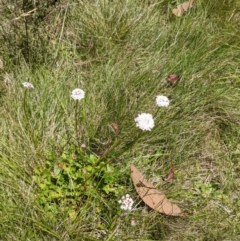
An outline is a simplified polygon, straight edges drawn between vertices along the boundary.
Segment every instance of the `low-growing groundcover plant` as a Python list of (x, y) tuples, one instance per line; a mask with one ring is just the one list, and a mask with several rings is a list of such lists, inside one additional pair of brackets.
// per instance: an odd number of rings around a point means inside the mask
[[(10, 3), (3, 0), (0, 4), (0, 82), (0, 197), (0, 222), (0, 240), (184, 240), (239, 240), (240, 231), (239, 218), (239, 152), (240, 121), (239, 68), (239, 2), (233, 0), (225, 1), (195, 1), (195, 5), (179, 18), (171, 13), (181, 2), (160, 0), (156, 1), (62, 1), (55, 4), (33, 1), (24, 8), (21, 0)], [(157, 189), (162, 191), (170, 201), (177, 204), (186, 215), (179, 217), (171, 217), (160, 214), (148, 208), (137, 195), (130, 177), (130, 163), (134, 164)], [(161, 181), (174, 165), (174, 177), (168, 182)]]

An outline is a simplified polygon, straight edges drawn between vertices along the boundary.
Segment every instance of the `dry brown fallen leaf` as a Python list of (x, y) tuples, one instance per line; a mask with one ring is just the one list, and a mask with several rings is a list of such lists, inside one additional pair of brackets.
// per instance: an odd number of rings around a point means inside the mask
[(177, 8), (173, 9), (172, 12), (173, 14), (179, 17), (183, 15), (183, 13), (187, 11), (194, 6), (193, 5), (194, 0), (190, 0), (188, 1), (187, 1), (177, 6)]
[(135, 188), (137, 192), (141, 198), (148, 206), (157, 211), (164, 214), (168, 215), (177, 216), (181, 216), (182, 212), (180, 208), (175, 204), (171, 203), (164, 194), (159, 191), (154, 187), (152, 183), (148, 182), (143, 176), (141, 172), (132, 164), (131, 165), (131, 175)]
[(117, 133), (119, 129), (118, 124), (116, 122), (113, 122), (112, 121), (111, 126), (113, 129), (114, 133)]
[(167, 81), (168, 83), (174, 86), (175, 85), (177, 84), (180, 79), (180, 76), (176, 74), (170, 74), (169, 76), (168, 74)]
[(169, 173), (167, 177), (165, 179), (163, 176), (162, 180), (166, 182), (169, 182), (173, 179), (174, 175), (174, 165), (172, 165), (172, 168), (171, 168)]

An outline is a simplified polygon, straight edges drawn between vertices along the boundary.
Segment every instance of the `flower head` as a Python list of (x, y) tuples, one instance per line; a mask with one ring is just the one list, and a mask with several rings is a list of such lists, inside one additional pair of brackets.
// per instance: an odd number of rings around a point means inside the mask
[(135, 117), (136, 126), (142, 130), (145, 131), (151, 131), (151, 130), (154, 126), (154, 122), (153, 118), (151, 114), (143, 113), (141, 115), (140, 113), (136, 119)]
[(166, 96), (160, 95), (159, 94), (156, 98), (156, 102), (157, 106), (161, 107), (165, 107), (169, 106), (170, 101), (169, 100)]
[(122, 205), (119, 207), (124, 210), (130, 210), (128, 211), (132, 210), (132, 206), (134, 202), (132, 198), (131, 198), (129, 194), (127, 194), (121, 198), (122, 199), (117, 202)]
[(73, 90), (71, 94), (71, 97), (75, 100), (80, 100), (84, 98), (85, 96), (85, 92), (81, 89), (77, 88)]
[(29, 89), (33, 89), (34, 87), (31, 83), (27, 82), (24, 82), (22, 83), (25, 88)]

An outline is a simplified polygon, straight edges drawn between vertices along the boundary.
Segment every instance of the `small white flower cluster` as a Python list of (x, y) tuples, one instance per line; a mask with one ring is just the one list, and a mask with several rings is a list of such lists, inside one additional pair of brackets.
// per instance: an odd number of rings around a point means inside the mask
[[(143, 114), (139, 114), (137, 118), (135, 118), (136, 126), (142, 130), (145, 131), (151, 131), (151, 130), (154, 126), (154, 120), (152, 115), (147, 113), (141, 113)], [(166, 96), (160, 95), (159, 94), (156, 98), (156, 102), (157, 106), (161, 107), (165, 107), (169, 106), (170, 101), (169, 100)]]
[(29, 89), (33, 89), (34, 87), (31, 83), (27, 82), (24, 82), (22, 83), (25, 88)]
[(71, 94), (71, 97), (75, 100), (80, 100), (84, 98), (85, 96), (85, 92), (81, 89), (77, 88), (73, 90)]
[(127, 194), (121, 198), (122, 199), (118, 201), (119, 203), (120, 204), (121, 204), (120, 208), (124, 210), (128, 210), (130, 211), (132, 210), (132, 206), (134, 202), (132, 198), (131, 198), (129, 194)]
[(152, 115), (147, 113), (141, 113), (143, 114), (139, 114), (137, 118), (135, 118), (136, 126), (142, 130), (145, 131), (151, 131), (151, 130), (154, 126), (154, 121)]
[(162, 95), (158, 95), (156, 98), (156, 102), (157, 106), (162, 107), (168, 107), (170, 102), (168, 98), (167, 97)]

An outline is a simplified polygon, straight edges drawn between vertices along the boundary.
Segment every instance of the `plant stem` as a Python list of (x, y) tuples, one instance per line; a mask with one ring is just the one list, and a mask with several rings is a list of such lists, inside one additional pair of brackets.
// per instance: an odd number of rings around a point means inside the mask
[(78, 108), (79, 102), (77, 99), (75, 107), (75, 133), (77, 141), (78, 141), (79, 137), (80, 137), (81, 133), (78, 132), (81, 130), (78, 130)]
[(24, 111), (24, 115), (27, 121), (27, 125), (29, 129), (28, 130), (30, 134), (32, 140), (36, 149), (37, 146), (36, 139), (34, 135), (33, 129), (30, 122), (29, 117), (27, 113), (26, 106), (26, 101), (28, 89), (26, 89), (24, 93), (23, 106)]
[[(112, 157), (107, 161), (104, 164), (101, 168), (100, 170), (95, 170), (89, 177), (85, 179), (85, 183), (84, 184), (94, 175), (98, 172), (101, 172), (101, 170), (118, 157), (131, 148), (144, 134), (142, 131), (139, 135), (139, 132), (134, 140), (127, 143), (125, 145), (117, 154)], [(116, 143), (104, 154), (104, 156), (100, 157), (96, 164), (94, 165), (95, 167), (101, 163), (102, 161), (107, 159), (107, 154), (117, 146)]]
[[(30, 57), (29, 44), (28, 25), (28, 21), (29, 17), (27, 16), (28, 17), (24, 17), (25, 32), (25, 36), (24, 51), (24, 56), (26, 60), (27, 63), (31, 62), (30, 61)], [(29, 6), (28, 6), (29, 4), (27, 0), (23, 0), (23, 7), (22, 5), (23, 12), (27, 11)]]

